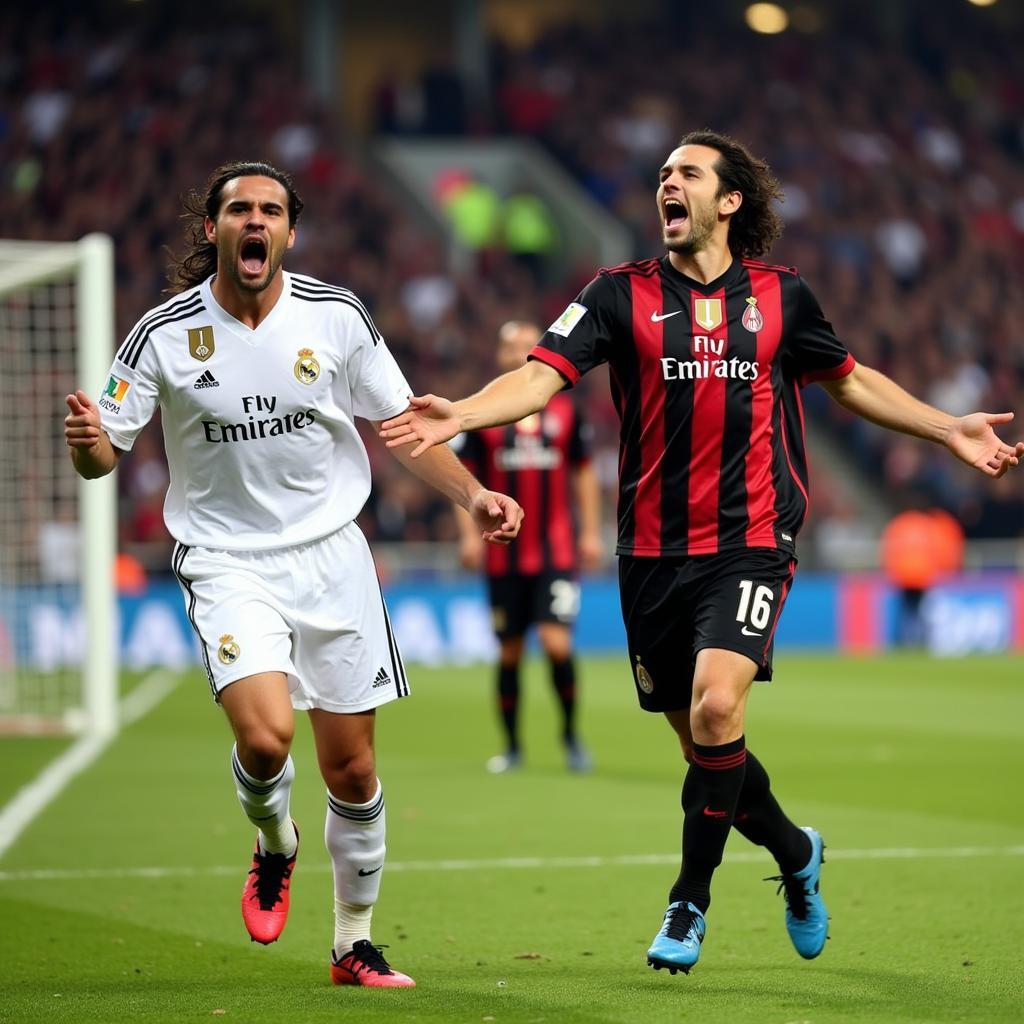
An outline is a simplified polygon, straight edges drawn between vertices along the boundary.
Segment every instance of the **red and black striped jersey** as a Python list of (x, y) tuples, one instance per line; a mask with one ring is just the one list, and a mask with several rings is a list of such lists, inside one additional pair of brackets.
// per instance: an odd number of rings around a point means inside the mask
[(540, 340), (529, 356), (556, 368), (572, 384), (597, 364), (608, 362), (612, 395), (620, 420), (618, 554), (655, 557), (704, 555), (747, 546), (792, 549), (808, 507), (808, 478), (800, 388), (811, 381), (840, 378), (853, 370), (856, 363), (835, 335), (808, 286), (794, 270), (736, 258), (724, 274), (705, 285), (675, 270), (666, 256), (602, 270)]
[(589, 461), (589, 430), (575, 403), (568, 395), (558, 394), (539, 412), (515, 424), (465, 433), (452, 446), (485, 487), (513, 496), (527, 512), (519, 536), (512, 546), (486, 545), (486, 573), (490, 576), (531, 575), (552, 571), (572, 573), (578, 568), (573, 513), (571, 470)]

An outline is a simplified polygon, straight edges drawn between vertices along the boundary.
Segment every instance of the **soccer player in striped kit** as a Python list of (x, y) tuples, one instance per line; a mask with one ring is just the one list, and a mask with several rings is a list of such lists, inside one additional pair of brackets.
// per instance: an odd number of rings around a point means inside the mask
[(990, 477), (1000, 477), (1024, 455), (1024, 442), (1008, 446), (992, 429), (1011, 420), (1012, 413), (950, 416), (914, 398), (884, 375), (856, 362), (835, 335), (808, 286), (795, 270), (761, 262), (782, 230), (773, 206), (780, 189), (766, 164), (728, 136), (704, 130), (684, 137), (660, 170), (656, 201), (667, 254), (600, 272), (544, 335), (525, 367), (499, 377), (474, 396), (455, 403), (433, 396), (412, 399), (413, 409), (383, 424), (388, 445), (414, 444), (414, 456), (458, 433), (516, 421), (542, 408), (554, 395), (601, 362), (609, 363), (612, 394), (620, 417), (619, 539), (620, 591), (636, 692), (642, 709), (666, 714), (688, 764), (682, 788), (682, 861), (661, 926), (647, 953), (652, 967), (688, 972), (699, 958), (712, 879), (731, 827), (770, 851), (779, 864), (787, 932), (799, 955), (818, 957), (827, 939), (828, 917), (819, 889), (824, 841), (814, 828), (799, 828), (785, 815), (772, 792), (767, 771), (746, 747), (743, 718), (751, 683), (771, 678), (774, 635), (796, 564), (795, 539), (807, 512), (808, 484), (800, 390), (816, 380), (845, 408), (877, 424), (946, 446), (952, 454)]
[[(569, 770), (582, 773), (592, 770), (592, 757), (579, 736), (576, 724), (578, 678), (571, 631), (581, 605), (578, 569), (593, 570), (600, 565), (600, 486), (590, 459), (589, 429), (576, 403), (567, 395), (555, 396), (542, 412), (513, 425), (458, 435), (450, 445), (487, 487), (498, 489), (519, 501), (527, 515), (515, 545), (484, 547), (470, 516), (456, 506), (463, 567), (485, 570), (494, 628), (500, 647), (497, 674), (497, 699), (506, 748), (488, 760), (486, 769), (496, 774), (517, 770), (523, 761), (519, 733), (520, 671), (526, 632), (535, 623), (539, 642), (549, 662), (551, 681), (561, 711), (561, 737)], [(535, 323), (510, 320), (498, 330), (498, 367), (506, 371), (522, 366), (543, 332)]]
[[(296, 708), (308, 711), (327, 794), (325, 840), (334, 868), (336, 925), (329, 972), (335, 984), (410, 988), (413, 979), (391, 968), (370, 936), (371, 916), (380, 888), (385, 852), (384, 796), (374, 763), (375, 709), (410, 692), (366, 540), (354, 521), (370, 492), (370, 465), (354, 421), (359, 416), (375, 424), (409, 406), (410, 389), (362, 302), (351, 291), (283, 270), (303, 205), (288, 175), (264, 163), (248, 162), (223, 165), (187, 203), (192, 247), (174, 270), (171, 299), (144, 315), (117, 351), (106, 387), (96, 403), (81, 389), (69, 397), (65, 431), (75, 468), (86, 479), (109, 474), (159, 407), (171, 476), (164, 517), (176, 544), (172, 564), (200, 645), (208, 681), (235, 734), (230, 771), (243, 810), (259, 831), (241, 901), (243, 921), (254, 942), (275, 942), (285, 925), (299, 838), (288, 805), (295, 771), (290, 754)], [(517, 533), (523, 515), (515, 500), (484, 489), (450, 451), (439, 447), (425, 463), (402, 462), (468, 511), (485, 541), (506, 545)]]

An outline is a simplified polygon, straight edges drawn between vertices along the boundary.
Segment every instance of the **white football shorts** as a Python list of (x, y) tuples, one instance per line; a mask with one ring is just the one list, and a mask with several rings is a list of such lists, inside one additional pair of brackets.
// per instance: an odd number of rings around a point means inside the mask
[(275, 671), (287, 674), (293, 708), (301, 711), (316, 708), (338, 713), (353, 713), (373, 708), (409, 694), (408, 684), (367, 541), (354, 521), (327, 537), (302, 545), (274, 550), (239, 552), (175, 545), (172, 566), (185, 598), (186, 612), (200, 640), (205, 668), (215, 699), (228, 684), (252, 674)]

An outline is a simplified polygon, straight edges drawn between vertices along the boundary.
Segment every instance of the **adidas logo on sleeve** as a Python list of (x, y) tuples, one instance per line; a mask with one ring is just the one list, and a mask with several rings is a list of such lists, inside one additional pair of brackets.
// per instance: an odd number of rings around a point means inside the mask
[(214, 387), (219, 387), (220, 385), (210, 370), (206, 370), (195, 382), (193, 386), (196, 390)]

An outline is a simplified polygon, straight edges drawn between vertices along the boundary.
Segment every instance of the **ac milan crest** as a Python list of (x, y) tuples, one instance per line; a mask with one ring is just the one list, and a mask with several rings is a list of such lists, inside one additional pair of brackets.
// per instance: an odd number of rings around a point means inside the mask
[(742, 326), (751, 333), (756, 333), (762, 330), (764, 326), (764, 320), (763, 316), (757, 307), (757, 297), (751, 296), (746, 299), (747, 307), (741, 319)]

